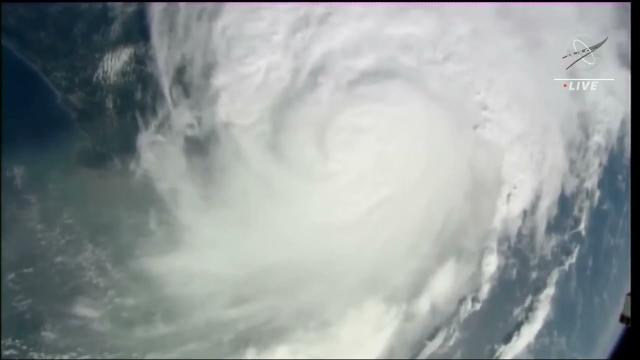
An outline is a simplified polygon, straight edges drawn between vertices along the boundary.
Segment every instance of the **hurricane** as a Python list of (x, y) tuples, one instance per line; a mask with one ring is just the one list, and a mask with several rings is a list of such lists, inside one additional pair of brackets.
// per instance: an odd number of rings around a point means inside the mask
[[(150, 36), (150, 62), (161, 96), (153, 113), (140, 117), (134, 157), (123, 170), (129, 182), (143, 184), (159, 201), (141, 200), (138, 190), (127, 190), (150, 208), (141, 221), (148, 234), (123, 242), (137, 254), (114, 268), (108, 297), (85, 295), (71, 303), (74, 315), (90, 322), (93, 334), (82, 346), (94, 355), (104, 352), (136, 357), (239, 358), (393, 358), (476, 355), (505, 358), (524, 356), (547, 320), (557, 284), (574, 267), (584, 242), (571, 234), (584, 234), (592, 207), (598, 202), (598, 182), (610, 152), (629, 132), (629, 67), (616, 57), (616, 51), (628, 47), (628, 28), (617, 23), (618, 7), (583, 7), (567, 4), (542, 7), (393, 4), (156, 4), (144, 8)], [(610, 38), (600, 51), (601, 61), (588, 75), (615, 78), (615, 82), (601, 84), (597, 92), (570, 92), (552, 79), (565, 72), (561, 58), (577, 33)], [(529, 294), (518, 292), (517, 309), (492, 310), (487, 322), (516, 317), (491, 346), (465, 345), (477, 330), (466, 332), (486, 309), (497, 306), (506, 283), (522, 276), (539, 285)], [(556, 225), (558, 214), (567, 215), (560, 231)], [(562, 197), (573, 199), (568, 210), (562, 208)], [(619, 145), (628, 159), (629, 139)], [(530, 270), (516, 275), (523, 260)]]

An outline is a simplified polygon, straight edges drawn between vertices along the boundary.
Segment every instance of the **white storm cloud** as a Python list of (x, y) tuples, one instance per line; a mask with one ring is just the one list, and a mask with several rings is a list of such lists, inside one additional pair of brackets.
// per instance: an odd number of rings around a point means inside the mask
[[(623, 117), (628, 116), (628, 71), (605, 50), (628, 45), (628, 34), (615, 24), (616, 6), (583, 9), (571, 5), (540, 7), (486, 5), (475, 7), (408, 5), (187, 5), (151, 5), (149, 11), (158, 75), (170, 105), (154, 127), (142, 133), (139, 140), (140, 170), (151, 179), (177, 220), (177, 247), (163, 255), (148, 256), (141, 262), (161, 285), (181, 316), (181, 321), (166, 325), (178, 332), (216, 341), (192, 347), (175, 356), (238, 356), (261, 357), (377, 357), (392, 349), (405, 356), (431, 331), (444, 324), (458, 308), (458, 301), (475, 293), (484, 301), (503, 262), (498, 240), (512, 240), (521, 225), (523, 211), (534, 209), (535, 257), (550, 250), (544, 232), (563, 187), (576, 192), (599, 177), (597, 162), (604, 158)], [(576, 33), (608, 34), (610, 45), (602, 50), (607, 61), (593, 71), (593, 76), (616, 77), (616, 84), (603, 84), (597, 93), (570, 93), (551, 79), (564, 73), (560, 58)], [(544, 321), (556, 280), (538, 301), (535, 318), (500, 353), (513, 356), (526, 347)], [(205, 138), (212, 133), (216, 135), (209, 152), (199, 156), (185, 151), (185, 137)]]

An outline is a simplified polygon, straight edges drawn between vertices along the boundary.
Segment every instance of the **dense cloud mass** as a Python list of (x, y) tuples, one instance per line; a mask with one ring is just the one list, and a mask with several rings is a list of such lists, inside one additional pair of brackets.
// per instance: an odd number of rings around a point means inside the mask
[[(398, 4), (189, 4), (148, 4), (135, 24), (149, 26), (146, 40), (119, 42), (96, 56), (87, 72), (106, 106), (140, 119), (134, 156), (94, 159), (91, 169), (61, 164), (72, 149), (70, 136), (60, 138), (51, 151), (12, 153), (3, 184), (3, 211), (14, 226), (3, 230), (3, 252), (12, 263), (3, 268), (3, 303), (19, 315), (3, 318), (3, 327), (13, 332), (2, 340), (2, 357), (273, 358), (478, 357), (482, 358), (606, 356), (615, 329), (588, 331), (612, 310), (587, 296), (604, 288), (600, 279), (626, 287), (624, 263), (598, 263), (611, 244), (619, 251), (629, 244), (623, 228), (629, 200), (606, 199), (610, 216), (596, 227), (588, 223), (603, 202), (599, 197), (612, 149), (630, 157), (630, 18), (628, 5)], [(591, 45), (608, 38), (595, 55), (567, 70), (562, 58), (579, 38)], [(136, 7), (108, 5), (115, 16), (109, 32), (126, 34)], [(569, 91), (558, 78), (606, 78), (595, 91)], [(152, 71), (162, 91), (115, 92)], [(555, 323), (562, 293), (573, 301), (577, 320), (563, 327)], [(599, 234), (598, 227), (616, 228), (618, 243)], [(34, 307), (40, 312), (30, 320), (14, 320)], [(594, 334), (599, 336), (596, 349), (580, 343)], [(95, 128), (124, 125), (111, 117)], [(30, 336), (21, 334), (26, 325), (36, 323)]]
[[(177, 219), (177, 246), (167, 254), (145, 258), (145, 265), (185, 313), (180, 326), (191, 331), (201, 327), (217, 340), (214, 349), (223, 356), (300, 357), (376, 357), (392, 350), (395, 356), (415, 356), (426, 334), (451, 319), (461, 299), (475, 293), (476, 309), (490, 290), (495, 273), (502, 268), (499, 241), (513, 241), (525, 210), (532, 211), (532, 257), (544, 256), (554, 244), (545, 235), (545, 228), (555, 212), (559, 193), (581, 191), (596, 184), (600, 164), (629, 110), (629, 69), (615, 57), (617, 49), (628, 47), (627, 19), (620, 20), (617, 7), (573, 7), (568, 5), (543, 7), (438, 7), (414, 5), (263, 5), (196, 6), (152, 5), (149, 12), (158, 73), (169, 104), (162, 117), (139, 138), (140, 171), (150, 177)], [(566, 76), (560, 59), (576, 34), (609, 35), (602, 62), (588, 74), (617, 79), (593, 93), (570, 93), (552, 79)], [(516, 338), (496, 355), (515, 356), (524, 346)]]

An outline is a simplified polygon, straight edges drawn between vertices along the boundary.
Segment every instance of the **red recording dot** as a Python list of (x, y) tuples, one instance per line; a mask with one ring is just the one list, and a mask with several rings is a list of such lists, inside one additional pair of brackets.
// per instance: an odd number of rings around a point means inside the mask
[(565, 87), (566, 89), (567, 85), (566, 83), (562, 85), (564, 86), (562, 87)]

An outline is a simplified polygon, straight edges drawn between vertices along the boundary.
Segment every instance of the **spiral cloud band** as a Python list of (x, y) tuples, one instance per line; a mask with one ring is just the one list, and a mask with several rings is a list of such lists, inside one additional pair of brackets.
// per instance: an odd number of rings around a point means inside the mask
[[(171, 350), (173, 356), (326, 357), (426, 356), (444, 343), (425, 348), (425, 336), (479, 308), (492, 289), (496, 275), (509, 264), (502, 250), (524, 227), (523, 214), (529, 212), (531, 258), (543, 257), (556, 245), (544, 235), (561, 193), (581, 193), (594, 187), (601, 164), (628, 114), (628, 69), (617, 60), (615, 49), (627, 45), (624, 28), (616, 28), (616, 7), (578, 9), (568, 5), (544, 9), (501, 6), (471, 7), (408, 5), (156, 5), (148, 8), (157, 73), (168, 102), (155, 120), (139, 137), (139, 170), (151, 180), (177, 221), (158, 230), (158, 235), (175, 234), (173, 249), (160, 254), (149, 254), (140, 261), (169, 297), (179, 318), (163, 330), (191, 340)], [(594, 69), (618, 81), (594, 93), (571, 94), (551, 80), (564, 68), (559, 60), (567, 43), (580, 31), (609, 34), (609, 61)], [(516, 354), (525, 347), (517, 343), (497, 354)]]

